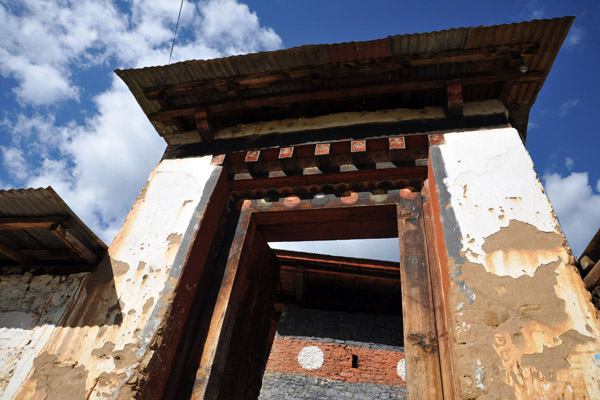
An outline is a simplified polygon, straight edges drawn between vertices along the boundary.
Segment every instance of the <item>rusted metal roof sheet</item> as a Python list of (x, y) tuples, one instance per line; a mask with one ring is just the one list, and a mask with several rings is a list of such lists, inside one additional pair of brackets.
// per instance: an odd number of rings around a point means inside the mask
[[(144, 93), (144, 89), (194, 82), (208, 82), (214, 80), (285, 71), (289, 76), (289, 83), (277, 86), (276, 92), (268, 86), (253, 89), (250, 94), (255, 97), (273, 93), (291, 92), (307, 90), (306, 80), (294, 80), (293, 71), (309, 67), (323, 67), (337, 64), (401, 56), (412, 56), (462, 50), (484, 49), (493, 46), (534, 43), (539, 44), (539, 52), (528, 56), (526, 61), (530, 71), (536, 71), (547, 75), (574, 18), (564, 17), (485, 27), (460, 28), (428, 33), (398, 35), (376, 40), (331, 44), (307, 45), (289, 49), (206, 60), (191, 60), (168, 65), (115, 71), (126, 83), (147, 116), (157, 112), (162, 108), (158, 101), (148, 99)], [(524, 104), (526, 113), (543, 85), (543, 81), (520, 82), (510, 88), (510, 104)], [(412, 78), (424, 76), (449, 76), (453, 74), (472, 71), (462, 71), (463, 65), (457, 62), (419, 66), (412, 69)], [(225, 95), (213, 92), (199, 92), (194, 96), (183, 96), (171, 98), (174, 106), (187, 106), (222, 101)], [(465, 101), (471, 101), (500, 95), (500, 87), (482, 85), (465, 88)], [(178, 132), (175, 127), (157, 122), (152, 122), (161, 136)], [(501, 71), (505, 64), (499, 60), (490, 60), (488, 64), (480, 63), (476, 68), (488, 66), (490, 71)], [(335, 82), (342, 85), (351, 78), (344, 78)], [(228, 122), (235, 124), (238, 120), (234, 117)], [(435, 96), (444, 96), (444, 92), (436, 92)]]
[[(66, 242), (74, 243), (78, 246), (87, 248), (98, 262), (106, 251), (107, 247), (75, 214), (51, 187), (46, 188), (0, 190), (0, 270), (15, 266), (46, 270), (61, 270), (61, 272), (74, 272), (81, 269), (69, 270), (69, 266), (80, 266), (93, 267), (92, 262), (86, 260)], [(28, 259), (33, 260), (34, 264), (24, 266), (9, 255), (12, 250), (23, 255)], [(69, 239), (60, 239), (66, 235)]]

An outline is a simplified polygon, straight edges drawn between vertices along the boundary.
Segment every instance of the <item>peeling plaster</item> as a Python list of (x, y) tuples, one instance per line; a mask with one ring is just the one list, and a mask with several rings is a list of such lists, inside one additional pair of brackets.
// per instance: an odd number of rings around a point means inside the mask
[[(69, 281), (76, 291), (59, 310), (51, 325), (36, 326), (27, 337), (34, 341), (26, 354), (15, 354), (19, 366), (26, 367), (11, 379), (4, 395), (26, 398), (35, 397), (36, 376), (43, 376), (47, 363), (69, 366), (69, 371), (77, 370), (77, 395), (69, 398), (104, 399), (131, 398), (141, 374), (154, 353), (154, 348), (149, 344), (159, 342), (160, 331), (181, 272), (187, 248), (180, 252), (183, 236), (197, 229), (189, 225), (199, 221), (198, 207), (207, 183), (219, 167), (210, 166), (210, 156), (162, 161), (156, 167), (118, 234), (109, 249), (109, 255), (95, 272), (77, 280)], [(27, 356), (35, 357), (43, 354), (33, 369), (33, 360), (27, 365)], [(69, 314), (69, 324), (58, 324), (65, 313)], [(5, 302), (8, 294), (0, 291), (1, 304)], [(0, 346), (5, 350), (5, 344), (1, 342), (3, 329), (0, 325)], [(0, 365), (0, 378), (4, 379), (4, 371)], [(12, 344), (18, 341), (14, 337), (7, 340)], [(73, 299), (81, 292), (81, 296), (72, 304)]]
[(461, 392), (459, 398), (483, 397), (528, 399), (533, 398), (600, 398), (600, 388), (597, 377), (600, 329), (590, 298), (575, 268), (571, 263), (572, 257), (549, 202), (535, 173), (531, 160), (514, 128), (446, 133), (444, 145), (432, 146), (430, 156), (440, 201), (444, 236), (447, 249), (447, 261), (452, 288), (449, 294), (455, 372)]

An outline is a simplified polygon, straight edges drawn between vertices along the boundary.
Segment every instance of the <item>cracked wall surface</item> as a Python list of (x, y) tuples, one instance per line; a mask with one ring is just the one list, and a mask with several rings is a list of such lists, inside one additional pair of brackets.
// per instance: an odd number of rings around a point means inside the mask
[(453, 331), (451, 340), (458, 398), (518, 398), (556, 398), (567, 399), (600, 398), (600, 364), (594, 361), (600, 357), (600, 325), (596, 318), (590, 299), (574, 266), (572, 257), (553, 211), (534, 170), (532, 162), (516, 130), (505, 128), (476, 131), (446, 133), (442, 144), (430, 147), (430, 156), (440, 205), (442, 230), (446, 247), (444, 255), (450, 279), (449, 318)]
[[(41, 291), (43, 287), (51, 288), (54, 294), (48, 293), (28, 310), (7, 314), (22, 322), (20, 326), (0, 327), (1, 362), (11, 357), (18, 359), (19, 369), (9, 373), (6, 361), (0, 368), (0, 398), (33, 398), (73, 398), (100, 399), (133, 398), (143, 383), (148, 366), (161, 344), (163, 330), (181, 274), (190, 243), (202, 215), (201, 203), (210, 195), (210, 187), (207, 183), (220, 169), (210, 165), (210, 157), (193, 158), (161, 161), (155, 168), (104, 259), (95, 273), (68, 277), (61, 285), (53, 283), (59, 277), (1, 277), (0, 286), (8, 279), (30, 280), (29, 286)], [(6, 307), (12, 292), (2, 290), (0, 294), (2, 307)], [(46, 320), (34, 324), (27, 322), (40, 311)], [(52, 305), (59, 300), (54, 313), (42, 310), (44, 302)], [(23, 349), (24, 354), (6, 353), (4, 349), (13, 349), (21, 346), (30, 346)], [(37, 301), (39, 297), (23, 296), (30, 301)], [(72, 395), (65, 397), (67, 388)], [(17, 336), (16, 330), (25, 333)], [(4, 312), (1, 319), (7, 320)]]

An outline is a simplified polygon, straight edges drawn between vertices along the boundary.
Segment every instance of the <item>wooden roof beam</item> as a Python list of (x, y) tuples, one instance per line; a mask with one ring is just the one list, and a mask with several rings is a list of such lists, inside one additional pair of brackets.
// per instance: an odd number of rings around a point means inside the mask
[(15, 230), (38, 229), (50, 229), (55, 224), (59, 223), (66, 227), (72, 227), (72, 221), (71, 217), (11, 217), (9, 218), (0, 218), (0, 230)]
[(32, 258), (18, 251), (13, 249), (2, 243), (0, 243), (0, 253), (24, 266), (31, 266), (35, 264), (35, 260)]
[(49, 229), (56, 237), (62, 241), (80, 256), (84, 260), (89, 264), (96, 264), (98, 260), (95, 254), (86, 246), (68, 231), (65, 227), (60, 224), (55, 224)]
[[(362, 271), (358, 270), (354, 271), (350, 271), (346, 269), (342, 270), (333, 269), (329, 269), (325, 267), (315, 265), (313, 266), (305, 267), (303, 271), (326, 275), (349, 277), (355, 278), (356, 277), (367, 279), (373, 279), (394, 281), (398, 281), (400, 278), (399, 268), (397, 277), (392, 276), (388, 273), (373, 271)], [(297, 271), (297, 267), (286, 264), (281, 266), (281, 271)]]
[(409, 91), (416, 91), (436, 89), (446, 89), (449, 81), (458, 82), (465, 86), (484, 84), (506, 81), (525, 82), (543, 81), (544, 73), (534, 72), (523, 74), (518, 71), (504, 70), (493, 74), (466, 74), (452, 76), (450, 80), (439, 77), (430, 77), (414, 79), (400, 82), (375, 84), (337, 89), (322, 90), (299, 93), (278, 94), (239, 100), (225, 101), (216, 104), (199, 106), (161, 109), (160, 111), (149, 116), (150, 120), (162, 121), (184, 116), (193, 117), (199, 109), (204, 109), (216, 119), (220, 113), (266, 107), (280, 107), (292, 104), (319, 101), (329, 101), (339, 99), (345, 100), (365, 97), (399, 93)]

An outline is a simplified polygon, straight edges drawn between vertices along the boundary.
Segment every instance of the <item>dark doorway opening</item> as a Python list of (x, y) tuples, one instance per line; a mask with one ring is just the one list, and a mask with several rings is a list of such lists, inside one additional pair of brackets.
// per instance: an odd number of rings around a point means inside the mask
[[(426, 385), (428, 380), (439, 379), (439, 363), (436, 349), (422, 355), (424, 347), (435, 341), (435, 326), (421, 210), (420, 193), (407, 190), (390, 190), (386, 193), (350, 192), (342, 194), (318, 194), (300, 197), (293, 195), (273, 200), (244, 200), (239, 202), (239, 214), (235, 215), (235, 226), (231, 242), (225, 243), (228, 255), (214, 304), (210, 311), (209, 325), (205, 335), (197, 339), (202, 342), (201, 356), (194, 381), (193, 398), (248, 399), (257, 397), (271, 340), (276, 323), (278, 307), (289, 305), (307, 305), (320, 309), (402, 315), (402, 306), (411, 310), (411, 318), (404, 317), (404, 338), (417, 334), (421, 344), (407, 348), (407, 367), (430, 358), (437, 366), (437, 372), (417, 370), (408, 378), (411, 385)], [(286, 266), (269, 247), (266, 242), (338, 239), (386, 238), (399, 237), (401, 264), (388, 269), (360, 268), (350, 272), (339, 265), (327, 268), (304, 265)], [(290, 273), (296, 277), (303, 274), (284, 290), (281, 280)]]

